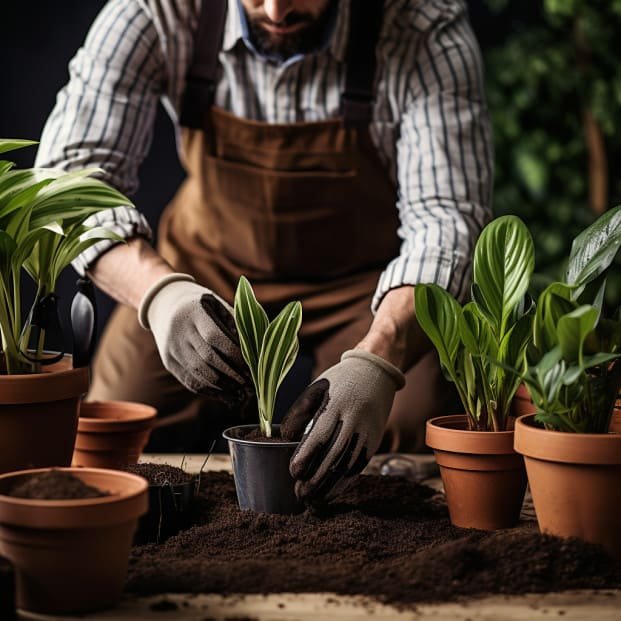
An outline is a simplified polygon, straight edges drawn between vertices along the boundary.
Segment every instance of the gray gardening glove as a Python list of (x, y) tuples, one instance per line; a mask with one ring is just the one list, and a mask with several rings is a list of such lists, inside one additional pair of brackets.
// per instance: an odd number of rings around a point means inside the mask
[(244, 401), (251, 398), (252, 386), (249, 371), (241, 353), (238, 336), (231, 307), (211, 290), (196, 283), (191, 276), (184, 274), (170, 274), (155, 283), (143, 297), (138, 311), (139, 323), (146, 329), (151, 330), (165, 368), (192, 392), (212, 395), (224, 401)]
[(380, 444), (396, 391), (404, 386), (405, 379), (401, 371), (380, 357), (365, 351), (353, 349), (344, 353), (340, 362), (326, 371), (306, 389), (290, 409), (283, 421), (281, 428), (282, 436), (288, 440), (303, 438), (291, 461), (290, 470), (296, 481), (296, 495), (305, 502), (334, 498), (348, 483), (351, 478), (361, 472)]

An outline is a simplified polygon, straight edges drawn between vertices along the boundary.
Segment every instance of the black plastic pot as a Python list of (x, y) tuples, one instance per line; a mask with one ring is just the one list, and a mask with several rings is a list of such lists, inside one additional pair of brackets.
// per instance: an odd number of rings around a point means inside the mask
[[(257, 429), (257, 425), (243, 425), (226, 429), (222, 435), (228, 442), (233, 466), (233, 470), (238, 500), (241, 509), (258, 512), (280, 514), (295, 514), (304, 510), (304, 506), (297, 498), (294, 491), (294, 481), (289, 472), (289, 462), (299, 442), (281, 442), (248, 440), (244, 439), (252, 430)], [(273, 425), (274, 432), (278, 433), (279, 425)]]
[(194, 477), (186, 483), (174, 485), (169, 484), (161, 485), (149, 485), (148, 491), (149, 501), (149, 508), (147, 513), (140, 518), (134, 540), (134, 545), (142, 545), (148, 543), (159, 543), (176, 534), (188, 525), (190, 510), (195, 497), (198, 485), (198, 477)]

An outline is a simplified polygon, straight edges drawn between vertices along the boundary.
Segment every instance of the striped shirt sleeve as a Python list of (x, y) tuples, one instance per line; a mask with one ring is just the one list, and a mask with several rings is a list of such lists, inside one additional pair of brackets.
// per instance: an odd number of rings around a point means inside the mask
[[(58, 94), (56, 104), (43, 131), (35, 165), (43, 167), (57, 167), (69, 170), (97, 167), (101, 169), (100, 178), (127, 194), (133, 194), (138, 186), (138, 170), (149, 149), (157, 103), (164, 87), (166, 71), (158, 34), (151, 19), (140, 3), (133, 0), (110, 0), (93, 23), (84, 43), (70, 63), (70, 80)], [(146, 219), (140, 212), (125, 205), (90, 216), (86, 224), (106, 226), (123, 238), (136, 236), (151, 237), (151, 229)], [(104, 239), (74, 260), (73, 266), (81, 274), (100, 255), (117, 242)]]
[(380, 278), (373, 302), (373, 311), (377, 309), (384, 295), (393, 288), (420, 283), (435, 283), (445, 288), (461, 301), (467, 297), (471, 276), (471, 258), (474, 244), (482, 228), (491, 217), (492, 163), (491, 135), (485, 100), (480, 53), (463, 4), (438, 0), (418, 5), (414, 19), (416, 34), (412, 37), (411, 54), (416, 60), (407, 79), (407, 92), (397, 149), (398, 208), (401, 222), (399, 233), (402, 243), (399, 256), (390, 262)]

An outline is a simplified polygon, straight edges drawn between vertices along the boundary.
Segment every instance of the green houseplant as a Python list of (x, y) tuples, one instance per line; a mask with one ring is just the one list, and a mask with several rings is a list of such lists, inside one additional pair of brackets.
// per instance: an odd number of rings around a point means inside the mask
[(522, 376), (537, 409), (535, 414), (520, 418), (516, 429), (515, 448), (524, 455), (536, 512), (541, 530), (562, 536), (576, 536), (603, 545), (614, 555), (621, 559), (621, 531), (618, 527), (617, 517), (621, 508), (621, 490), (618, 483), (621, 472), (621, 434), (608, 432), (613, 411), (621, 384), (621, 323), (620, 308), (609, 314), (604, 304), (607, 275), (621, 245), (621, 205), (602, 215), (573, 241), (564, 281), (552, 282), (539, 296), (533, 330), (533, 339), (528, 351), (528, 366)]
[(288, 303), (271, 322), (262, 306), (257, 300), (248, 280), (243, 275), (239, 280), (234, 303), (234, 316), (243, 356), (250, 370), (257, 397), (259, 425), (243, 425), (225, 430), (224, 437), (228, 440), (233, 464), (237, 494), (241, 508), (270, 513), (295, 513), (303, 508), (295, 496), (294, 482), (289, 472), (289, 462), (298, 443), (281, 441), (279, 437), (279, 426), (272, 424), (276, 396), (279, 387), (296, 360), (299, 349), (298, 334), (302, 319), (302, 306), (298, 301)]
[[(2, 339), (2, 360), (0, 378), (0, 472), (35, 466), (69, 465), (75, 439), (79, 398), (88, 388), (88, 370), (83, 368), (73, 369), (71, 356), (43, 354), (46, 329), (58, 324), (55, 289), (59, 275), (77, 255), (101, 239), (115, 237), (112, 233), (99, 227), (89, 227), (84, 222), (90, 215), (104, 209), (130, 203), (122, 194), (91, 176), (96, 170), (92, 169), (69, 173), (54, 169), (15, 169), (12, 162), (0, 159), (0, 331)], [(29, 276), (36, 285), (35, 299), (28, 305), (22, 297), (22, 280)], [(0, 154), (31, 145), (33, 141), (0, 139)]]
[(512, 401), (520, 383), (520, 377), (511, 372), (510, 368), (523, 368), (534, 312), (532, 301), (527, 292), (534, 267), (534, 247), (529, 231), (517, 216), (503, 216), (488, 224), (477, 241), (473, 261), (473, 279), (471, 299), (463, 307), (446, 291), (434, 284), (418, 284), (415, 288), (415, 304), (417, 320), (437, 350), (445, 375), (454, 382), (466, 415), (438, 417), (427, 422), (427, 444), (433, 448), (440, 467), (452, 521), (461, 526), (491, 529), (512, 526), (518, 519), (524, 493), (526, 480), (521, 457), (514, 453), (510, 411)]

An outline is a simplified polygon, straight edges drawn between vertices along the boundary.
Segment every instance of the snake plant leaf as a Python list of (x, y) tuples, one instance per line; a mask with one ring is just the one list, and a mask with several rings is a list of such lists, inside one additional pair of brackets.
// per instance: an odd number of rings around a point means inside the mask
[(3, 153), (16, 150), (37, 144), (37, 141), (26, 140), (20, 139), (0, 139), (0, 154)]
[(621, 204), (603, 214), (597, 220), (578, 235), (573, 241), (566, 273), (566, 282), (577, 287), (574, 293), (574, 298), (580, 294), (585, 285), (596, 278), (610, 266), (621, 246)]
[(522, 221), (517, 216), (503, 216), (493, 221), (485, 227), (476, 244), (473, 263), (474, 267), (474, 280), (479, 295), (477, 300), (483, 311), (493, 319), (493, 329), (496, 334), (503, 333), (516, 305), (520, 302), (528, 288), (531, 276), (534, 270), (534, 246), (531, 234)]
[(459, 334), (458, 319), (462, 312), (460, 305), (449, 293), (437, 285), (433, 284), (417, 284), (414, 289), (416, 317), (420, 326), (427, 335), (437, 350), (441, 363), (453, 381), (457, 379), (455, 363), (461, 343)]
[(255, 387), (258, 391), (258, 371), (260, 354), (265, 333), (269, 324), (267, 315), (262, 307), (257, 301), (251, 286), (246, 277), (240, 276), (234, 300), (234, 317), (240, 340), (242, 354), (250, 370)]
[(584, 343), (587, 337), (595, 328), (599, 320), (600, 312), (595, 307), (584, 305), (565, 315), (559, 319), (557, 327), (557, 336), (559, 345), (566, 361), (570, 363), (577, 363), (581, 368), (583, 365), (583, 351)]
[(265, 419), (266, 427), (270, 430), (276, 396), (279, 387), (295, 361), (299, 350), (299, 342), (297, 336), (302, 320), (302, 307), (300, 302), (289, 302), (269, 325), (265, 333), (259, 359), (258, 380), (263, 415)]

